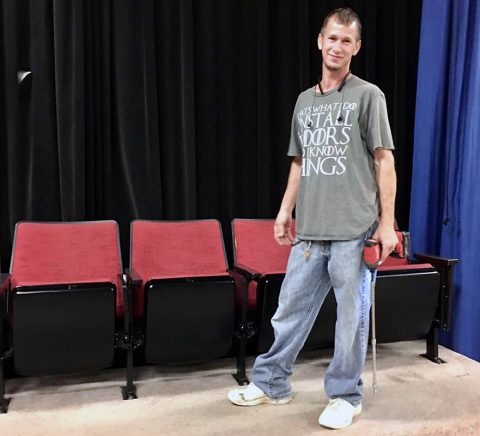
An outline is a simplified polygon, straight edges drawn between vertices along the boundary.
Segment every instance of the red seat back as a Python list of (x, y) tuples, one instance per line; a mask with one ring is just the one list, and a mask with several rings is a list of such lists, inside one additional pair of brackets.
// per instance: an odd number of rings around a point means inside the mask
[(115, 221), (102, 221), (86, 222), (19, 222), (16, 226), (10, 269), (12, 288), (19, 286), (28, 286), (83, 283), (104, 282), (111, 282), (117, 286), (117, 315), (121, 314), (122, 307), (121, 290), (119, 276), (122, 272), (122, 266), (120, 252), (118, 226)]
[[(235, 219), (232, 223), (233, 236), (234, 240), (234, 263), (246, 266), (255, 271), (264, 274), (285, 273), (291, 246), (282, 246), (277, 243), (274, 238), (273, 233), (274, 219)], [(294, 236), (295, 228), (295, 221), (292, 226), (292, 233)]]
[[(232, 223), (234, 258), (234, 263), (248, 267), (249, 269), (262, 274), (268, 274), (285, 273), (291, 246), (280, 246), (275, 240), (273, 235), (274, 219), (235, 219)], [(251, 282), (248, 287), (248, 308), (253, 310), (256, 306), (256, 282)], [(295, 222), (293, 222), (292, 229), (293, 236), (295, 232)]]
[[(220, 224), (218, 220), (207, 220), (181, 221), (156, 221), (136, 220), (131, 223), (131, 235), (130, 266), (141, 279), (143, 284), (153, 279), (181, 278), (219, 276), (227, 276), (227, 263)], [(135, 295), (134, 304), (134, 312), (137, 318), (143, 313), (143, 288)]]

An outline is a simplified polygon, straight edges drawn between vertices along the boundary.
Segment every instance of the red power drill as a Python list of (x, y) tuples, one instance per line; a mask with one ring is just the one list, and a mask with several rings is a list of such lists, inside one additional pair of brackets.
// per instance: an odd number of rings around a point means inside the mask
[[(380, 261), (381, 253), (381, 244), (377, 240), (371, 239), (367, 239), (364, 244), (364, 260), (366, 265), (370, 271), (376, 270)], [(395, 257), (404, 258), (408, 256), (409, 252), (410, 236), (409, 232), (403, 232), (396, 230), (396, 233), (398, 241), (391, 255), (394, 255)]]

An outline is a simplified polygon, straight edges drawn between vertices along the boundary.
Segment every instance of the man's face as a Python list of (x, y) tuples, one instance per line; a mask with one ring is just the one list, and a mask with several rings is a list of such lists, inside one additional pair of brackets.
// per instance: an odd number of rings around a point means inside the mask
[(335, 17), (331, 17), (328, 22), (322, 33), (318, 36), (318, 46), (322, 53), (323, 61), (325, 67), (333, 71), (337, 71), (345, 68), (348, 69), (353, 55), (357, 54), (361, 46), (361, 42), (358, 38), (358, 31), (356, 21), (348, 25), (343, 25), (335, 21)]

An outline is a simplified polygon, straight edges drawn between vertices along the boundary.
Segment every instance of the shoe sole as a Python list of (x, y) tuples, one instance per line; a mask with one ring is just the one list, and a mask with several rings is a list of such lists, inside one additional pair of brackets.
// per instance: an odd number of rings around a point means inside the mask
[(245, 400), (243, 396), (243, 390), (236, 390), (228, 392), (228, 399), (234, 404), (240, 406), (256, 406), (262, 404), (282, 405), (291, 402), (291, 396), (275, 399), (276, 398), (271, 398), (265, 395), (261, 397), (255, 399), (249, 400)]
[(348, 423), (342, 426), (332, 426), (325, 424), (321, 423), (319, 417), (319, 424), (323, 427), (330, 429), (336, 430), (340, 430), (349, 427), (353, 422), (353, 418), (357, 417), (362, 411), (362, 406), (360, 403), (360, 407), (356, 408), (356, 409), (352, 417), (352, 420)]

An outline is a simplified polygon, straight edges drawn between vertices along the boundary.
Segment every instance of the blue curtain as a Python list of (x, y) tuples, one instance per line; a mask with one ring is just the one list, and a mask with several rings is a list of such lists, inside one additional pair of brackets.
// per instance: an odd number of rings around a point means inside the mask
[(480, 361), (480, 5), (478, 0), (424, 0), (422, 18), (415, 123), (414, 155), (410, 217), (413, 250), (460, 259), (455, 271), (455, 292), (453, 303), (451, 331), (440, 338), (445, 346)]

